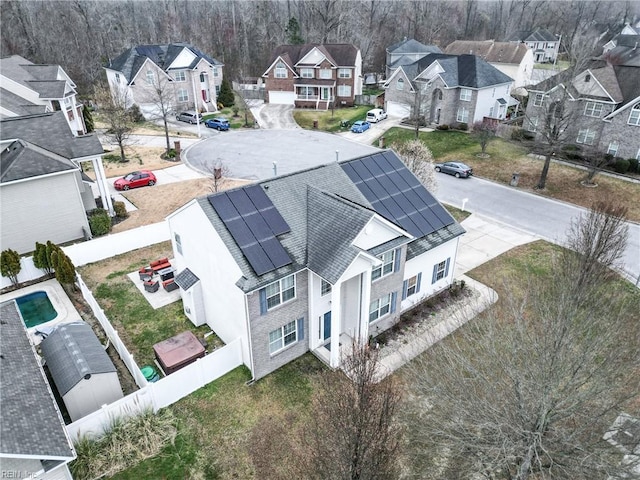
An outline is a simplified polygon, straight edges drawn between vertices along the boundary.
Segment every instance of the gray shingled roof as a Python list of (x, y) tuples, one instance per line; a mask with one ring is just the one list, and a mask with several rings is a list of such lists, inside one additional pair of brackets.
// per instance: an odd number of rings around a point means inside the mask
[[(330, 282), (337, 280), (357, 252), (350, 244), (375, 212), (372, 206), (340, 166), (355, 159), (340, 162), (317, 167), (264, 181), (259, 183), (290, 228), (290, 232), (277, 236), (293, 263), (260, 275), (256, 275), (228, 230), (206, 197), (196, 199), (199, 205), (225, 244), (244, 275), (237, 282), (238, 287), (247, 293), (285, 276), (308, 267)], [(453, 237), (456, 231), (453, 225), (439, 237), (435, 236), (430, 242), (433, 246)], [(406, 243), (408, 239), (404, 237), (398, 244)], [(364, 161), (370, 156), (359, 157)], [(385, 153), (395, 155), (391, 150)], [(458, 235), (465, 231), (460, 228)]]
[(29, 339), (15, 301), (11, 301), (0, 304), (0, 385), (0, 402), (2, 410), (0, 417), (0, 453), (8, 456), (21, 455), (38, 458), (53, 457), (70, 459), (75, 457), (65, 429), (64, 423)]
[(58, 99), (65, 97), (65, 89), (67, 81), (58, 79), (59, 66), (48, 64), (34, 64), (25, 58), (18, 55), (12, 55), (12, 56), (0, 59), (0, 69), (3, 75), (20, 84), (38, 93), (40, 98), (45, 99)]
[(492, 40), (482, 41), (469, 41), (457, 40), (446, 46), (445, 53), (456, 55), (466, 54), (475, 55), (490, 63), (520, 64), (528, 50), (527, 46), (520, 43), (500, 42), (496, 42)]
[(6, 89), (0, 87), (0, 104), (4, 108), (12, 112), (16, 115), (27, 115), (45, 113), (46, 109), (46, 105), (38, 105), (34, 104)]
[(517, 31), (508, 38), (508, 41), (540, 42), (557, 42), (558, 38), (547, 30), (543, 28), (539, 27), (532, 31), (524, 30)]
[(193, 68), (202, 58), (213, 65), (219, 66), (224, 65), (220, 61), (203, 53), (198, 49), (193, 46), (186, 43), (173, 43), (171, 44), (149, 45), (141, 45), (130, 48), (108, 63), (104, 67), (122, 73), (127, 80), (127, 82), (131, 82), (147, 59), (151, 60), (155, 64), (164, 71), (168, 71), (171, 64), (185, 47), (198, 57), (187, 68)]
[(334, 63), (338, 66), (351, 66), (355, 65), (358, 49), (352, 44), (305, 44), (303, 45), (280, 45), (274, 50), (268, 63), (270, 66), (278, 57), (282, 57), (285, 62), (292, 68), (297, 63), (314, 48), (318, 48), (321, 51)]
[(612, 65), (622, 65), (627, 66), (640, 67), (640, 35), (620, 35), (616, 37), (616, 47), (610, 50), (604, 55)]
[(114, 365), (90, 326), (84, 322), (75, 322), (60, 325), (42, 341), (40, 346), (50, 372), (59, 393), (63, 396), (74, 387), (87, 375), (117, 372)]
[(185, 268), (184, 270), (179, 273), (175, 276), (175, 283), (181, 288), (186, 291), (194, 285), (200, 280), (189, 268)]
[(426, 45), (421, 43), (414, 39), (406, 39), (405, 39), (390, 46), (386, 49), (388, 53), (399, 54), (409, 54), (422, 53), (426, 54), (433, 53), (442, 53), (442, 50), (438, 47), (434, 45)]
[(69, 160), (34, 146), (22, 140), (17, 140), (10, 142), (4, 142), (0, 143), (2, 150), (0, 153), (0, 183), (4, 183), (48, 174), (65, 171), (71, 171), (78, 170), (78, 167)]
[(17, 139), (22, 139), (30, 143), (68, 159), (74, 159), (102, 155), (104, 150), (96, 134), (91, 134), (75, 137), (70, 129), (62, 111), (28, 116), (5, 118), (0, 121), (0, 140)]

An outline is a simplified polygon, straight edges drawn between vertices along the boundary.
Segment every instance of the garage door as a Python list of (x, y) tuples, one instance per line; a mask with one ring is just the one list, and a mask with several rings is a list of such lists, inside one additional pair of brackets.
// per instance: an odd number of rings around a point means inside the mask
[(269, 92), (269, 103), (274, 104), (282, 104), (293, 105), (294, 103), (295, 96), (294, 92), (270, 91)]
[(410, 116), (411, 109), (409, 105), (402, 103), (390, 101), (386, 101), (386, 111), (388, 114), (390, 116), (402, 118), (406, 118)]

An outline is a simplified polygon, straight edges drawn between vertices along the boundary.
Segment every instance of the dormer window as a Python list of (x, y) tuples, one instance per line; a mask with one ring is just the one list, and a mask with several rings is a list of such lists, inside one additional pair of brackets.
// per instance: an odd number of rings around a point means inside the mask
[(396, 83), (396, 86), (397, 90), (403, 90), (404, 88), (404, 79), (400, 78), (399, 77)]
[(275, 70), (275, 78), (287, 78), (287, 69), (284, 63), (279, 61), (276, 65)]
[(585, 84), (586, 83), (590, 82), (591, 78), (591, 75), (590, 74), (586, 74), (584, 80)]
[(153, 84), (155, 80), (155, 75), (153, 71), (151, 70), (147, 70), (146, 75), (146, 83), (149, 84)]

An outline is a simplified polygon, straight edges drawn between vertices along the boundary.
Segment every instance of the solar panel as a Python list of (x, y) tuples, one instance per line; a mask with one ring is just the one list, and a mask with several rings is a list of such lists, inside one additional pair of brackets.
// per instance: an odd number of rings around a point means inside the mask
[(224, 222), (228, 220), (239, 216), (239, 214), (226, 194), (222, 194), (218, 195), (212, 195), (208, 196), (208, 200), (217, 213)]
[(288, 265), (291, 261), (290, 257), (280, 243), (275, 237), (272, 237), (263, 242), (259, 243), (273, 264), (274, 268), (278, 268), (282, 266)]
[(273, 204), (271, 200), (266, 194), (264, 190), (258, 185), (252, 185), (243, 189), (252, 202), (254, 206), (270, 228), (274, 235), (280, 235), (289, 232), (290, 228), (284, 219)]

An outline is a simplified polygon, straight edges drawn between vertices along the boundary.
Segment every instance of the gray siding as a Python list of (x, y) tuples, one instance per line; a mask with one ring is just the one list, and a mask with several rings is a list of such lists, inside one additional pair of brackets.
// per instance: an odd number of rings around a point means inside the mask
[[(248, 312), (250, 321), (251, 344), (254, 368), (254, 375), (256, 379), (264, 376), (300, 356), (309, 350), (308, 294), (308, 274), (305, 270), (295, 274), (296, 280), (296, 298), (284, 304), (278, 306), (270, 310), (263, 315), (260, 314), (260, 306), (259, 291), (255, 291), (247, 295)], [(304, 318), (304, 339), (297, 342), (272, 355), (269, 352), (269, 333), (274, 330), (292, 321), (296, 321), (300, 318)]]
[(401, 248), (401, 258), (399, 270), (372, 282), (370, 299), (373, 301), (387, 294), (396, 292), (396, 302), (395, 311), (370, 324), (369, 329), (370, 335), (376, 336), (391, 327), (399, 320), (401, 307), (402, 288), (404, 276), (404, 268), (406, 260), (406, 245)]
[(0, 249), (12, 248), (20, 253), (26, 253), (34, 250), (36, 241), (43, 243), (49, 240), (57, 244), (63, 243), (83, 238), (83, 227), (89, 228), (81, 196), (76, 181), (77, 177), (75, 171), (11, 184), (0, 185), (2, 227)]
[(628, 124), (629, 115), (632, 109), (628, 109), (614, 116), (610, 122), (604, 122), (604, 127), (599, 146), (600, 150), (606, 153), (610, 143), (614, 141), (618, 142), (619, 146), (616, 156), (627, 159), (636, 157), (640, 148), (640, 126)]

